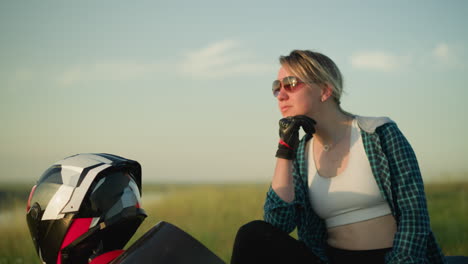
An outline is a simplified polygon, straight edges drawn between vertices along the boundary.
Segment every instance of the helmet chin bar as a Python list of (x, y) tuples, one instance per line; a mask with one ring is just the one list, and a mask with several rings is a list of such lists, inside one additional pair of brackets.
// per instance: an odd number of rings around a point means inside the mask
[[(27, 223), (37, 252), (42, 260), (47, 263), (56, 263), (57, 259), (57, 256), (55, 252), (59, 252), (63, 238), (67, 232), (69, 227), (73, 221), (74, 214), (67, 214), (63, 219), (41, 221), (41, 216), (43, 211), (40, 211), (40, 206), (34, 203), (26, 217)], [(36, 213), (38, 210), (40, 213)]]
[[(88, 263), (89, 258), (100, 255), (103, 253), (119, 249), (122, 249), (135, 232), (146, 217), (146, 214), (143, 209), (132, 207), (124, 209), (120, 214), (113, 217), (106, 222), (102, 222), (98, 225), (92, 227), (86, 232), (81, 235), (63, 248), (60, 253), (61, 259), (61, 264), (73, 264)], [(90, 226), (92, 219), (84, 224)]]

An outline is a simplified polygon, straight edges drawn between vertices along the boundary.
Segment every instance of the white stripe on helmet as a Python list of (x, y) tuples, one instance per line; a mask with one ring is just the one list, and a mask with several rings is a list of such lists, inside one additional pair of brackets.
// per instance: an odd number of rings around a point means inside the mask
[(63, 184), (69, 186), (76, 187), (81, 175), (83, 168), (78, 167), (74, 166), (62, 165), (61, 174)]
[(49, 202), (43, 215), (41, 220), (52, 220), (64, 218), (64, 214), (78, 211), (81, 205), (83, 199), (87, 191), (97, 175), (98, 174), (105, 169), (111, 166), (110, 164), (104, 164), (89, 171), (79, 187), (72, 186), (66, 185), (61, 185)]
[(90, 167), (99, 163), (112, 163), (111, 160), (96, 154), (76, 154), (78, 155), (71, 156), (64, 159), (55, 163), (55, 164), (59, 164), (63, 166), (71, 166), (81, 168), (85, 168)]
[(100, 166), (90, 170), (87, 174), (83, 181), (81, 182), (80, 186), (75, 188), (73, 195), (70, 200), (66, 205), (61, 212), (63, 213), (67, 213), (74, 212), (78, 211), (83, 200), (83, 199), (92, 183), (97, 175), (98, 174), (105, 169), (112, 166), (109, 164), (104, 164)]
[(70, 199), (70, 198), (73, 193), (74, 187), (65, 185), (61, 185), (55, 194), (54, 194), (46, 208), (41, 220), (53, 220), (63, 218), (63, 215), (59, 215), (64, 206), (65, 206)]

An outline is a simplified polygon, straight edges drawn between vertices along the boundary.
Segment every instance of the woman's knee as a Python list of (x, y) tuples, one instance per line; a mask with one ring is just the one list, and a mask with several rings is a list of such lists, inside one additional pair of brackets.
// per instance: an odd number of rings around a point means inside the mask
[(274, 227), (270, 224), (264, 221), (260, 220), (256, 220), (249, 222), (240, 227), (237, 233), (239, 235), (257, 235), (261, 234), (270, 229)]
[(256, 220), (249, 222), (240, 227), (237, 233), (236, 238), (236, 242), (246, 242), (250, 243), (265, 242), (271, 239), (272, 234), (278, 232), (275, 227), (268, 223), (264, 221), (260, 220)]

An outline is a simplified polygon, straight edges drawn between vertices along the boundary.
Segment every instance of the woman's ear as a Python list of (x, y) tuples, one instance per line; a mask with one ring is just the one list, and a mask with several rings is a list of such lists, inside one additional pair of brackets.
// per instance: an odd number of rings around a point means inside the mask
[(326, 83), (322, 85), (321, 86), (321, 102), (324, 102), (328, 100), (332, 95), (333, 91), (332, 87), (330, 83)]

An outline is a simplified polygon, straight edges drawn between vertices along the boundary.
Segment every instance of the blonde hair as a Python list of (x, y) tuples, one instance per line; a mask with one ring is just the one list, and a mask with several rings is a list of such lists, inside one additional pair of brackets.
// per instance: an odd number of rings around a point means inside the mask
[(328, 57), (320, 53), (307, 50), (293, 50), (288, 56), (280, 56), (279, 60), (281, 65), (289, 70), (303, 81), (307, 83), (326, 84), (330, 84), (332, 91), (332, 97), (337, 104), (340, 110), (344, 112), (340, 106), (341, 101), (340, 101), (343, 90), (343, 77), (337, 65)]

